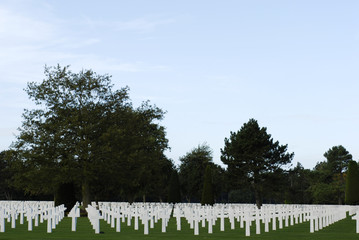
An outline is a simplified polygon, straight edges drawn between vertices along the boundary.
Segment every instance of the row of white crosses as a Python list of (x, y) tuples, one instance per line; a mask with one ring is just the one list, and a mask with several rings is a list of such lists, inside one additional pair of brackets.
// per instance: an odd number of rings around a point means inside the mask
[(87, 205), (89, 206), (86, 208), (86, 212), (87, 210), (89, 220), (92, 226), (95, 231), (96, 234), (99, 234), (100, 232), (100, 219), (104, 218), (101, 215), (99, 210), (97, 210), (97, 208), (91, 205)]
[(310, 233), (315, 233), (313, 232), (318, 231), (336, 222), (345, 218), (346, 218), (346, 212), (349, 211), (349, 206), (337, 205), (328, 205), (330, 206), (322, 205), (318, 205), (314, 206), (308, 207), (310, 210), (310, 217), (309, 215), (310, 223)]
[[(191, 229), (194, 229), (194, 235), (199, 235), (199, 225), (201, 222), (201, 226), (204, 227), (208, 224), (208, 233), (213, 233), (213, 227), (218, 219), (220, 223), (220, 231), (225, 231), (225, 219), (228, 218), (231, 224), (231, 229), (234, 229), (235, 225), (235, 218), (240, 219), (241, 223), (241, 227), (243, 227), (243, 222), (250, 220), (249, 215), (244, 213), (240, 208), (231, 208), (235, 205), (221, 204), (217, 204), (213, 206), (202, 206), (199, 204), (176, 204), (173, 211), (173, 215), (176, 219), (177, 226), (177, 230), (181, 230), (181, 218), (184, 217), (187, 221)], [(243, 205), (241, 206), (247, 209), (251, 209), (253, 205)]]
[(250, 236), (250, 228), (255, 221), (256, 229), (256, 234), (261, 234), (261, 223), (264, 223), (264, 231), (269, 232), (269, 223), (272, 223), (272, 230), (277, 230), (277, 223), (279, 229), (283, 229), (283, 222), (285, 227), (307, 221), (310, 221), (310, 232), (318, 231), (327, 226), (346, 217), (346, 213), (348, 210), (348, 206), (328, 205), (263, 205), (259, 210), (255, 205), (241, 204), (216, 204), (213, 206), (202, 206), (198, 204), (176, 204), (174, 207), (173, 215), (176, 219), (177, 226), (177, 230), (181, 230), (181, 217), (184, 217), (188, 222), (191, 229), (194, 229), (194, 235), (199, 235), (199, 223), (201, 222), (203, 228), (207, 223), (208, 227), (208, 233), (213, 233), (213, 228), (218, 218), (220, 221), (220, 231), (224, 231), (224, 219), (228, 218), (231, 225), (231, 229), (235, 229), (235, 221), (239, 222), (241, 228), (245, 227), (245, 236)]
[[(87, 209), (89, 219), (96, 233), (100, 233), (100, 219), (104, 219), (112, 228), (116, 228), (117, 233), (121, 231), (121, 222), (130, 226), (133, 218), (134, 222), (134, 229), (138, 231), (140, 222), (144, 225), (144, 235), (149, 234), (149, 228), (154, 228), (154, 224), (161, 220), (162, 224), (162, 232), (166, 232), (166, 229), (173, 210), (173, 217), (176, 218), (177, 230), (181, 230), (181, 218), (186, 219), (190, 226), (194, 231), (195, 236), (199, 234), (199, 223), (203, 228), (208, 226), (208, 233), (213, 233), (213, 227), (219, 219), (220, 231), (225, 231), (225, 219), (229, 220), (231, 229), (235, 229), (237, 221), (240, 227), (245, 229), (245, 235), (250, 237), (250, 228), (254, 222), (256, 226), (256, 234), (261, 234), (261, 223), (264, 224), (264, 231), (268, 233), (270, 222), (273, 230), (277, 230), (277, 223), (279, 229), (310, 220), (310, 233), (318, 231), (327, 226), (346, 217), (347, 211), (357, 223), (357, 233), (359, 233), (359, 207), (355, 206), (331, 205), (263, 205), (261, 209), (252, 204), (216, 204), (213, 206), (202, 206), (199, 204), (185, 204), (183, 203), (174, 205), (166, 203), (143, 203), (99, 202), (98, 206), (94, 201)], [(11, 227), (16, 228), (16, 219), (20, 218), (20, 224), (24, 224), (25, 216), (28, 223), (28, 230), (32, 231), (33, 225), (38, 226), (39, 222), (42, 223), (47, 219), (47, 232), (51, 233), (56, 226), (64, 217), (64, 212), (66, 208), (63, 205), (54, 207), (54, 202), (26, 201), (0, 201), (0, 232), (5, 232), (5, 221), (11, 222)], [(79, 202), (70, 211), (68, 216), (72, 218), (72, 231), (76, 231), (76, 220), (80, 217)]]
[[(213, 233), (213, 227), (219, 219), (220, 231), (225, 231), (225, 218), (229, 220), (232, 230), (235, 229), (236, 222), (239, 222), (240, 228), (245, 228), (245, 235), (250, 237), (250, 229), (254, 221), (256, 228), (256, 234), (261, 234), (261, 224), (264, 224), (264, 231), (269, 233), (269, 225), (271, 222), (272, 230), (281, 229), (290, 225), (298, 224), (303, 222), (310, 221), (310, 233), (318, 231), (327, 226), (346, 217), (346, 212), (351, 210), (350, 206), (330, 205), (271, 205), (273, 204), (263, 205), (260, 210), (254, 204), (216, 204), (213, 206), (202, 206), (199, 204), (188, 204), (182, 203), (174, 205), (165, 203), (136, 203), (130, 204), (126, 202), (99, 202), (98, 207), (94, 201), (90, 209), (89, 219), (94, 226), (95, 232), (99, 234), (99, 219), (103, 218), (112, 228), (116, 228), (117, 233), (121, 231), (121, 222), (125, 223), (127, 218), (127, 225), (131, 226), (131, 220), (134, 219), (134, 229), (139, 230), (139, 220), (144, 226), (144, 234), (149, 234), (149, 228), (153, 228), (155, 223), (162, 218), (162, 232), (166, 232), (166, 228), (173, 208), (173, 217), (176, 218), (177, 230), (181, 230), (181, 218), (185, 218), (190, 226), (194, 231), (195, 236), (199, 234), (199, 223), (203, 227), (208, 226), (208, 233)], [(352, 219), (359, 219), (359, 214)]]
[(54, 208), (54, 202), (46, 201), (0, 201), (0, 232), (5, 232), (5, 220), (7, 219), (8, 222), (11, 222), (11, 228), (16, 228), (16, 220), (20, 217), (20, 224), (24, 224), (24, 218), (25, 216), (28, 223), (28, 231), (33, 231), (33, 223), (35, 227), (36, 227), (45, 220), (47, 220), (47, 232), (51, 233), (56, 226), (64, 217), (64, 212), (66, 208), (62, 205)]
[[(166, 229), (172, 212), (173, 206), (172, 204), (164, 203), (136, 203), (130, 204), (126, 202), (100, 202), (98, 207), (102, 215), (101, 215), (104, 220), (114, 228), (116, 227), (116, 232), (121, 232), (121, 222), (124, 223), (127, 221), (127, 225), (131, 226), (132, 219), (134, 219), (134, 229), (138, 231), (140, 222), (144, 225), (144, 233), (145, 235), (149, 234), (149, 229), (154, 228), (154, 224), (161, 220), (162, 224), (162, 232), (166, 232)], [(91, 204), (96, 207), (96, 202)]]
[(65, 214), (66, 207), (62, 204), (62, 205), (54, 207), (50, 207), (43, 210), (43, 218), (47, 220), (47, 233), (51, 233), (53, 228), (54, 230), (56, 227), (63, 218), (64, 218)]
[[(351, 215), (357, 214), (352, 218), (357, 221), (357, 233), (359, 233), (359, 208), (355, 206), (329, 205), (263, 205), (261, 209), (252, 204), (216, 204), (213, 206), (202, 206), (199, 204), (178, 204), (174, 205), (166, 203), (139, 203), (99, 202), (98, 207), (95, 202), (87, 207), (88, 217), (96, 233), (100, 233), (100, 219), (104, 219), (112, 228), (116, 228), (117, 233), (121, 231), (121, 222), (130, 226), (133, 218), (134, 222), (134, 229), (138, 231), (140, 222), (144, 225), (144, 234), (149, 234), (149, 228), (154, 228), (154, 224), (161, 220), (162, 224), (162, 232), (166, 232), (166, 229), (173, 210), (173, 217), (176, 218), (177, 230), (181, 230), (181, 218), (186, 219), (190, 226), (194, 231), (195, 236), (199, 234), (199, 224), (203, 227), (208, 226), (208, 233), (213, 233), (213, 227), (219, 219), (220, 231), (225, 231), (225, 219), (229, 220), (231, 229), (235, 229), (237, 221), (240, 227), (245, 229), (245, 235), (250, 237), (250, 228), (254, 222), (256, 226), (256, 234), (261, 234), (261, 223), (264, 224), (264, 231), (268, 233), (270, 222), (273, 230), (277, 230), (277, 223), (279, 229), (310, 220), (310, 233), (318, 231), (327, 226), (346, 217), (346, 211)], [(63, 205), (54, 207), (54, 202), (24, 201), (0, 201), (0, 232), (5, 232), (5, 221), (11, 222), (11, 227), (16, 228), (16, 219), (20, 218), (20, 224), (24, 224), (25, 216), (28, 224), (28, 230), (32, 231), (33, 225), (38, 226), (39, 222), (42, 223), (47, 219), (47, 232), (50, 233), (64, 217), (64, 212), (66, 208)], [(68, 216), (72, 218), (72, 231), (76, 231), (76, 219), (80, 217), (79, 204), (78, 202), (71, 210)]]
[[(162, 232), (166, 232), (166, 228), (173, 208), (173, 215), (176, 219), (177, 226), (177, 230), (181, 230), (181, 218), (185, 218), (194, 232), (195, 236), (199, 234), (199, 222), (204, 227), (208, 224), (208, 233), (213, 233), (213, 227), (218, 219), (220, 223), (220, 230), (224, 231), (224, 222), (227, 217), (233, 230), (238, 221), (242, 229), (245, 225), (245, 235), (249, 237), (251, 224), (255, 221), (256, 227), (256, 234), (260, 234), (261, 228), (260, 229), (261, 222), (264, 223), (264, 231), (269, 232), (269, 223), (272, 223), (272, 230), (277, 230), (277, 222), (279, 229), (283, 228), (283, 221), (285, 227), (306, 221), (310, 221), (310, 233), (318, 231), (327, 226), (346, 217), (346, 213), (348, 210), (350, 215), (357, 214), (352, 218), (357, 221), (357, 233), (359, 233), (359, 210), (357, 207), (334, 205), (263, 205), (261, 209), (257, 209), (255, 205), (247, 204), (217, 204), (213, 206), (202, 206), (199, 204), (176, 204), (174, 207), (170, 204), (158, 203), (110, 203), (100, 202), (98, 211), (96, 203), (94, 203), (87, 208), (89, 219), (93, 226), (96, 234), (100, 232), (100, 224), (99, 220), (103, 218), (108, 223), (119, 232), (121, 231), (121, 221), (124, 223), (127, 218), (127, 225), (131, 225), (132, 217), (134, 220), (134, 229), (139, 230), (139, 220), (144, 226), (144, 234), (149, 234), (149, 228), (153, 228), (155, 223), (162, 218)], [(51, 233), (64, 216), (65, 207), (62, 205), (54, 208), (54, 202), (22, 201), (0, 201), (0, 232), (5, 232), (5, 220), (11, 223), (12, 228), (16, 228), (16, 220), (20, 217), (20, 224), (24, 224), (24, 217), (26, 217), (28, 224), (28, 230), (32, 232), (33, 222), (35, 226), (47, 219), (47, 232)], [(80, 216), (79, 207), (79, 203), (77, 203), (71, 210), (68, 216), (72, 218), (72, 231), (76, 231), (76, 219)]]

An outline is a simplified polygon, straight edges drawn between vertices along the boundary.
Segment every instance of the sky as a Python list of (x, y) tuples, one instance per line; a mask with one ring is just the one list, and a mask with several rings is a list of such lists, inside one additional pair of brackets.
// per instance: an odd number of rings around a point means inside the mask
[(224, 147), (224, 139), (240, 129), (249, 119), (254, 118), (279, 144), (288, 144), (288, 152), (294, 152), (293, 166), (299, 161), (305, 168), (313, 168), (317, 162), (325, 160), (323, 154), (334, 146), (342, 145), (353, 155), (354, 161), (359, 159), (358, 139), (359, 135), (359, 1), (303, 0), (280, 1), (276, 0), (197, 1), (187, 0), (161, 1), (133, 0), (129, 1), (37, 0), (0, 0), (0, 151), (8, 149), (18, 133), (17, 129), (21, 126), (23, 110), (35, 108), (24, 91), (28, 82), (41, 82), (44, 78), (44, 66), (69, 65), (72, 72), (78, 72), (82, 69), (91, 69), (100, 74), (110, 74), (115, 88), (129, 87), (132, 101), (135, 107), (147, 100), (167, 112), (161, 124), (165, 126), (171, 150), (165, 154), (179, 165), (179, 158), (201, 144), (207, 143), (213, 151), (213, 161), (220, 165), (220, 149)]

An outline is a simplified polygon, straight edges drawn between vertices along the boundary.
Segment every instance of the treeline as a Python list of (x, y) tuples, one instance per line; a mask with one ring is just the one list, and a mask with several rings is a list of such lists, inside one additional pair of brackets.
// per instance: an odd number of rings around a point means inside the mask
[(206, 205), (216, 202), (230, 202), (255, 203), (259, 206), (263, 203), (315, 203), (328, 204), (357, 203), (358, 167), (347, 150), (342, 146), (335, 146), (324, 153), (326, 161), (318, 163), (313, 170), (305, 169), (298, 163), (294, 168), (290, 165), (295, 153), (287, 153), (287, 145), (281, 145), (268, 134), (266, 127), (260, 127), (255, 119), (251, 119), (236, 132), (230, 132), (229, 137), (224, 139), (224, 146), (221, 150), (221, 160), (225, 168), (213, 163), (211, 147), (204, 143), (194, 148), (179, 159), (181, 165), (177, 166), (163, 154), (169, 148), (164, 126), (160, 125), (165, 113), (159, 108), (147, 102), (136, 108), (131, 103), (127, 87), (114, 91), (109, 75), (99, 75), (91, 70), (83, 70), (78, 73), (71, 72), (68, 66), (45, 67), (45, 79), (40, 83), (30, 82), (25, 90), (32, 101), (37, 105), (37, 109), (25, 110), (23, 114), (23, 122), (17, 139), (9, 150), (0, 153), (0, 197), (4, 199), (32, 199), (51, 200), (71, 206), (76, 201), (82, 201), (86, 205), (92, 201), (140, 201), (201, 202)]
[[(334, 146), (324, 153), (326, 160), (322, 162), (318, 162), (313, 169), (306, 169), (299, 163), (289, 168), (280, 168), (275, 171), (269, 172), (263, 175), (263, 181), (261, 184), (260, 200), (264, 203), (319, 204), (359, 204), (359, 176), (357, 163), (352, 160), (352, 155), (342, 146)], [(201, 196), (205, 166), (211, 166), (212, 173), (214, 197), (216, 202), (256, 203), (257, 198), (252, 180), (250, 174), (243, 173), (236, 175), (228, 168), (224, 169), (212, 162), (212, 155), (209, 146), (204, 144), (197, 147), (180, 159), (181, 163), (179, 169), (179, 173), (181, 185), (182, 201), (193, 201), (197, 202), (201, 200)], [(192, 179), (197, 179), (197, 181), (192, 181)], [(352, 198), (350, 194), (355, 195)]]

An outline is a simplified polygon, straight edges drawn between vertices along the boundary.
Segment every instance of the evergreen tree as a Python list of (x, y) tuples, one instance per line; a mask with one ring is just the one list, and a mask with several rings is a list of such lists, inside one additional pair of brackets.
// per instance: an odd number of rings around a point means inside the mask
[(213, 205), (214, 203), (213, 185), (212, 180), (212, 170), (209, 164), (206, 168), (204, 178), (204, 182), (202, 194), (201, 204), (204, 205), (208, 204), (209, 205)]
[(359, 204), (359, 171), (357, 162), (353, 161), (349, 161), (348, 169), (346, 179), (345, 199), (345, 203), (350, 205)]
[(259, 208), (262, 204), (263, 196), (266, 186), (270, 181), (273, 186), (276, 183), (271, 182), (271, 176), (277, 172), (281, 167), (290, 163), (295, 153), (287, 153), (287, 145), (279, 145), (278, 141), (274, 142), (270, 135), (264, 127), (260, 128), (257, 121), (255, 119), (251, 119), (237, 132), (231, 132), (230, 138), (225, 138), (225, 145), (223, 149), (221, 149), (221, 161), (228, 166), (227, 170), (232, 179), (237, 182), (238, 185), (251, 184), (253, 190), (255, 195), (256, 203)]
[(348, 164), (352, 159), (352, 155), (341, 145), (337, 146), (334, 146), (326, 152), (325, 151), (324, 156), (327, 160), (328, 165), (328, 169), (333, 175), (336, 174), (344, 172), (347, 170)]

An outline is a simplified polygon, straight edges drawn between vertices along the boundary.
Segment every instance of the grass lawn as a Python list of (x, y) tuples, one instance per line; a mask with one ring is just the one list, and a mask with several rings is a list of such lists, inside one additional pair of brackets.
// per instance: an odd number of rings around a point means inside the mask
[(355, 221), (347, 218), (312, 234), (309, 233), (309, 222), (287, 227), (279, 230), (277, 224), (277, 230), (264, 233), (264, 225), (262, 225), (260, 235), (255, 235), (255, 223), (252, 224), (250, 237), (245, 237), (244, 229), (240, 228), (237, 222), (235, 230), (230, 230), (230, 225), (227, 220), (226, 227), (224, 233), (219, 230), (220, 223), (218, 219), (213, 229), (213, 234), (208, 234), (208, 229), (200, 227), (200, 235), (194, 236), (193, 231), (184, 219), (182, 222), (182, 231), (177, 231), (174, 217), (170, 220), (166, 233), (161, 233), (161, 222), (156, 223), (154, 229), (149, 229), (149, 235), (143, 235), (143, 225), (139, 224), (140, 228), (137, 232), (133, 228), (133, 223), (130, 227), (125, 223), (121, 223), (121, 231), (119, 234), (105, 222), (101, 221), (100, 226), (101, 234), (95, 234), (87, 218), (79, 218), (76, 232), (71, 232), (71, 218), (66, 217), (59, 223), (52, 233), (47, 233), (47, 227), (46, 222), (42, 223), (38, 227), (34, 227), (32, 232), (27, 231), (27, 221), (21, 226), (18, 221), (15, 229), (11, 229), (11, 224), (6, 221), (5, 233), (0, 233), (0, 239), (7, 239), (11, 240), (18, 239), (79, 239), (83, 240), (102, 239), (119, 239), (123, 240), (132, 239), (184, 239), (188, 240), (195, 239), (247, 239), (258, 239), (275, 240), (279, 239), (292, 240), (297, 239), (334, 240), (343, 239), (348, 240), (355, 239), (359, 239), (359, 234), (356, 234)]

